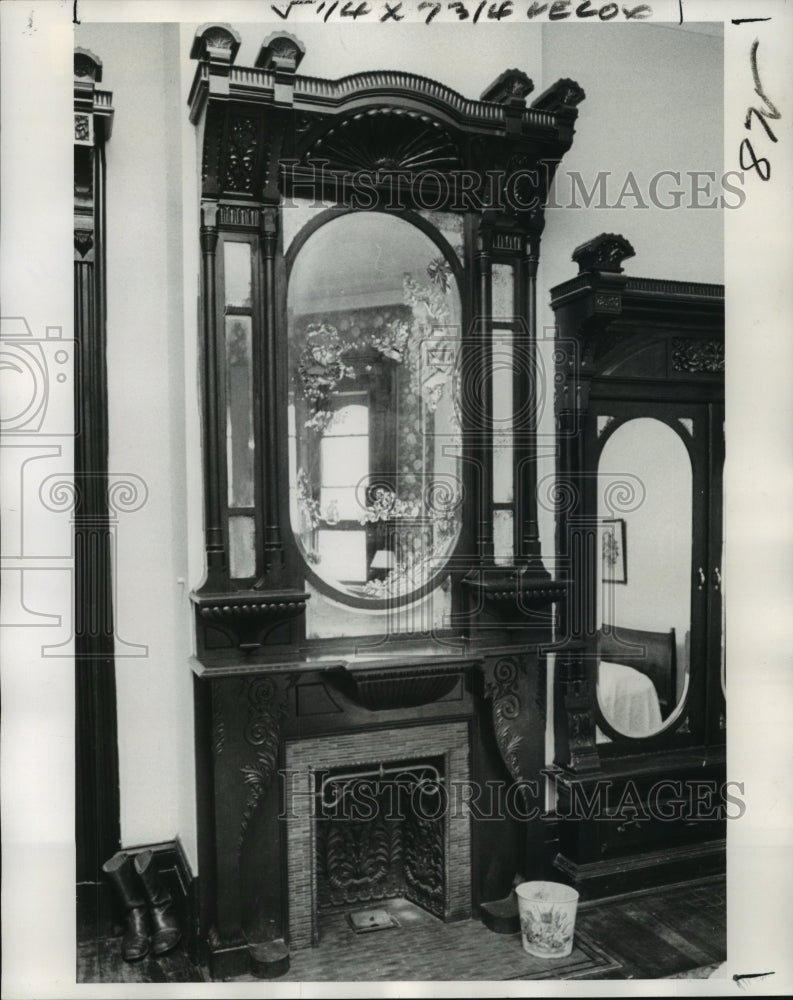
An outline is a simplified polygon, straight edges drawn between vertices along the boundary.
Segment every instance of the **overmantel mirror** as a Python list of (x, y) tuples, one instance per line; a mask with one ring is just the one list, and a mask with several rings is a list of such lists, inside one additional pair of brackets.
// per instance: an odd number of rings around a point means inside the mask
[(331, 212), (301, 230), (288, 252), (287, 332), (289, 363), (289, 460), (290, 520), (309, 581), (335, 599), (362, 607), (378, 607), (385, 602), (409, 601), (429, 590), (448, 565), (461, 534), (464, 491), (462, 479), (462, 434), (458, 395), (462, 309), (462, 266), (454, 250), (426, 222), (423, 229), (404, 216), (380, 212)]
[[(723, 286), (624, 277), (620, 262), (634, 254), (630, 244), (620, 236), (603, 235), (573, 252), (581, 273), (552, 292), (563, 345), (558, 420), (567, 443), (560, 472), (570, 503), (559, 517), (559, 544), (577, 563), (567, 618), (566, 646), (560, 653), (560, 761), (594, 767), (598, 758), (690, 747), (724, 746), (722, 522), (724, 379)], [(579, 712), (576, 735), (571, 732), (572, 710)]]
[(298, 75), (305, 48), (295, 36), (279, 31), (265, 39), (253, 68), (234, 65), (241, 38), (226, 24), (201, 27), (191, 54), (199, 62), (190, 99), (192, 121), (202, 126), (201, 229), (202, 269), (202, 393), (207, 577), (194, 595), (201, 655), (263, 655), (266, 648), (354, 636), (439, 633), (460, 636), (553, 602), (563, 593), (542, 565), (537, 524), (534, 443), (539, 382), (549, 381), (536, 355), (536, 280), (545, 196), (562, 155), (569, 148), (582, 91), (573, 81), (563, 79), (527, 104), (533, 82), (520, 70), (507, 70), (475, 101), (433, 81), (400, 72), (364, 73), (334, 81)]

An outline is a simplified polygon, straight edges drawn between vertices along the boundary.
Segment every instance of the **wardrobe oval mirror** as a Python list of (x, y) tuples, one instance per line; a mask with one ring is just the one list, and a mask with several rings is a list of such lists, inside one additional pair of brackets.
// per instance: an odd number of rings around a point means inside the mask
[(462, 521), (461, 432), (453, 396), (459, 355), (461, 305), (458, 284), (449, 259), (426, 231), (399, 217), (376, 212), (339, 214), (310, 225), (296, 240), (289, 273), (288, 296), (290, 511), (292, 528), (310, 579), (336, 596), (358, 604), (407, 599), (437, 583), (458, 538)]
[(598, 465), (598, 522), (600, 559), (598, 700), (603, 717), (617, 732), (636, 739), (657, 733), (676, 718), (688, 687), (691, 618), (692, 540), (692, 465), (682, 435), (690, 433), (684, 420), (678, 421), (680, 432), (658, 419), (643, 417), (622, 422), (604, 442)]

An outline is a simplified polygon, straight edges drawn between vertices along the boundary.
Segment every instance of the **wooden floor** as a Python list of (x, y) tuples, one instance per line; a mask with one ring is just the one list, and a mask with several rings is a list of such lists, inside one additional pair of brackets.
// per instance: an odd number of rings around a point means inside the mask
[[(278, 981), (487, 981), (517, 979), (648, 979), (704, 976), (726, 959), (726, 893), (723, 879), (708, 879), (694, 885), (673, 887), (591, 904), (582, 904), (577, 915), (575, 948), (569, 959), (545, 961), (529, 957), (522, 949), (519, 936), (494, 935), (476, 920), (446, 925), (402, 900), (389, 903), (400, 926), (369, 934), (355, 935), (342, 914), (324, 917), (320, 926), (321, 939), (318, 947), (292, 952), (290, 973)], [(159, 959), (150, 957), (139, 963), (125, 963), (120, 958), (118, 938), (78, 944), (78, 982), (195, 982), (209, 979), (206, 971), (192, 966), (181, 949)]]
[(583, 907), (578, 914), (577, 925), (621, 963), (619, 971), (592, 978), (646, 979), (665, 978), (718, 965), (726, 960), (726, 885), (723, 878), (706, 879), (696, 886), (652, 892)]

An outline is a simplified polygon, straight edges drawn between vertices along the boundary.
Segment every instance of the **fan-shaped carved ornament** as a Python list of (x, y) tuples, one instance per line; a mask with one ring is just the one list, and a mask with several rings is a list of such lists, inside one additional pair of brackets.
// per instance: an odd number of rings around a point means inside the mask
[(315, 142), (305, 155), (305, 161), (310, 164), (324, 165), (328, 170), (347, 171), (446, 171), (462, 167), (460, 151), (446, 130), (429, 116), (403, 109), (378, 108), (355, 114), (344, 120)]

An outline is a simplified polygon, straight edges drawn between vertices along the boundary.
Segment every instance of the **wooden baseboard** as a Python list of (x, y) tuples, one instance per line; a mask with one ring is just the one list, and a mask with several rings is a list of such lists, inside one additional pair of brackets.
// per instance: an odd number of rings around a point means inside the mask
[[(198, 905), (198, 879), (193, 874), (178, 836), (172, 841), (123, 848), (127, 854), (134, 856), (147, 849), (152, 851), (156, 870), (164, 880), (173, 897), (175, 913), (182, 929), (185, 946), (188, 956), (193, 963), (199, 964)], [(99, 883), (77, 883), (77, 938), (79, 942), (113, 935), (121, 929), (124, 923), (124, 915), (109, 883), (105, 881)]]
[(702, 843), (631, 855), (600, 862), (578, 864), (560, 853), (554, 860), (554, 867), (565, 876), (565, 880), (578, 890), (582, 900), (601, 900), (607, 897), (623, 896), (640, 890), (665, 887), (723, 873), (726, 869), (726, 840), (720, 839)]

